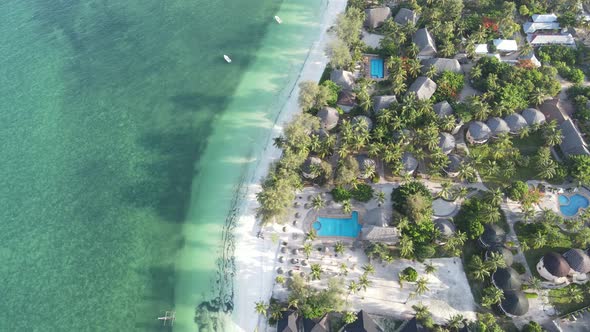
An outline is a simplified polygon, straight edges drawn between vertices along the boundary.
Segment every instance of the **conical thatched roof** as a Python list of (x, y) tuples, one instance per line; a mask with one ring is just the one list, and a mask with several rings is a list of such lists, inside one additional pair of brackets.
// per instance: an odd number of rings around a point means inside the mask
[(338, 85), (344, 89), (352, 90), (354, 85), (354, 76), (351, 72), (342, 70), (333, 70), (330, 75), (330, 80), (334, 82)]
[(491, 132), (490, 128), (484, 123), (479, 121), (474, 121), (470, 123), (468, 130), (468, 134), (476, 141), (484, 141), (490, 138)]
[(362, 310), (357, 313), (357, 319), (352, 323), (345, 325), (342, 330), (344, 332), (358, 332), (362, 331), (371, 332), (380, 332), (381, 330), (376, 324), (373, 320), (365, 311)]
[(409, 23), (414, 24), (416, 24), (418, 18), (416, 13), (412, 10), (405, 8), (401, 8), (394, 18), (394, 22), (401, 25), (405, 25)]
[(452, 116), (454, 113), (453, 109), (450, 104), (446, 101), (442, 101), (433, 105), (433, 109), (436, 115), (440, 118), (442, 118), (448, 116)]
[(496, 117), (492, 117), (488, 119), (486, 123), (489, 128), (494, 136), (498, 136), (498, 135), (506, 133), (506, 134), (510, 132), (510, 128), (506, 122), (502, 118)]
[(486, 247), (491, 247), (496, 246), (501, 244), (505, 241), (506, 233), (502, 228), (497, 225), (493, 224), (486, 224), (484, 227), (484, 231), (480, 238), (480, 242)]
[(457, 73), (461, 73), (462, 69), (457, 59), (439, 58), (434, 58), (430, 59), (426, 59), (422, 61), (422, 69), (423, 73), (426, 73), (432, 65), (436, 70), (437, 74), (441, 74), (445, 71), (449, 71)]
[(416, 31), (413, 37), (413, 41), (418, 47), (419, 52), (417, 56), (424, 57), (434, 57), (437, 52), (434, 40), (431, 35), (425, 27)]
[(442, 149), (443, 153), (448, 154), (452, 151), (453, 151), (456, 145), (455, 138), (450, 134), (445, 132), (441, 132), (439, 135), (439, 142), (438, 146)]
[(545, 254), (542, 259), (544, 268), (552, 275), (556, 277), (564, 277), (568, 275), (570, 267), (566, 260), (559, 254), (554, 252), (550, 252)]
[(456, 228), (454, 224), (448, 219), (443, 218), (439, 218), (434, 220), (434, 224), (435, 228), (439, 230), (442, 236), (446, 237), (450, 237), (454, 235), (456, 231)]
[(298, 328), (297, 324), (298, 316), (297, 312), (293, 311), (285, 311), (282, 313), (282, 317), (278, 320), (277, 325), (277, 332), (298, 332)]
[(463, 161), (462, 157), (456, 154), (450, 154), (448, 155), (450, 163), (444, 168), (444, 171), (448, 173), (455, 173), (459, 172), (460, 167)]
[(525, 120), (529, 126), (538, 125), (543, 124), (546, 120), (546, 119), (543, 113), (542, 114), (539, 110), (532, 108), (528, 108), (521, 112), (522, 116)]
[(334, 108), (330, 107), (324, 107), (319, 111), (317, 115), (320, 119), (320, 124), (323, 129), (328, 130), (335, 128), (338, 123), (339, 117), (338, 111)]
[(509, 115), (505, 118), (505, 120), (509, 128), (511, 133), (515, 134), (519, 132), (520, 132), (520, 130), (528, 125), (526, 120), (519, 114), (518, 113), (514, 113)]
[(329, 330), (329, 325), (328, 316), (326, 313), (321, 319), (316, 321), (308, 318), (303, 318), (302, 321), (302, 326), (303, 332), (328, 332)]
[(429, 78), (424, 76), (420, 76), (411, 84), (406, 93), (406, 95), (411, 93), (415, 94), (417, 99), (422, 100), (428, 99), (436, 92), (437, 84)]
[(525, 295), (522, 291), (506, 290), (504, 293), (504, 300), (502, 300), (500, 306), (505, 313), (515, 316), (521, 316), (527, 313), (529, 308), (529, 304), (528, 300)]
[(366, 16), (365, 21), (365, 26), (373, 29), (378, 27), (382, 25), (384, 21), (391, 17), (391, 9), (388, 7), (380, 7), (367, 9), (365, 11)]
[(485, 256), (486, 260), (490, 257), (491, 253), (497, 253), (501, 254), (504, 259), (506, 266), (511, 266), (513, 263), (513, 255), (511, 251), (503, 246), (498, 245), (491, 248), (486, 251)]
[(353, 125), (358, 123), (365, 126), (369, 131), (372, 130), (373, 126), (372, 120), (368, 117), (363, 115), (357, 115), (359, 116), (355, 116), (352, 120), (352, 123)]
[(570, 267), (577, 272), (582, 273), (590, 273), (590, 257), (583, 250), (579, 249), (571, 249), (566, 252), (562, 255)]
[(317, 157), (311, 156), (309, 156), (302, 165), (301, 168), (302, 173), (304, 177), (309, 178), (313, 178), (314, 176), (312, 171), (313, 165), (317, 166), (321, 165), (321, 159)]
[(394, 95), (384, 95), (382, 96), (378, 96), (374, 97), (373, 102), (373, 109), (375, 114), (378, 114), (379, 111), (386, 108), (390, 107), (393, 103), (398, 101)]
[(503, 290), (520, 290), (522, 283), (519, 275), (513, 268), (507, 267), (509, 268), (498, 268), (492, 275), (492, 279), (495, 286)]
[(402, 156), (403, 171), (406, 173), (413, 173), (416, 169), (418, 165), (418, 161), (417, 160), (412, 154), (408, 152), (404, 152)]

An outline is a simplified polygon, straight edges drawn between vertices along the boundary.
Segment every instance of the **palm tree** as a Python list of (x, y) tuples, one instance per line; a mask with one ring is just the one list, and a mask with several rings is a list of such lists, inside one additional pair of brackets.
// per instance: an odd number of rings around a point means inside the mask
[(457, 197), (462, 199), (466, 198), (469, 192), (469, 189), (467, 187), (461, 186), (457, 191)]
[(430, 312), (427, 306), (426, 306), (421, 302), (417, 304), (412, 306), (412, 308), (415, 312), (415, 316), (418, 320), (422, 320), (420, 319), (427, 316), (430, 316)]
[(499, 188), (494, 189), (496, 190), (492, 190), (488, 192), (488, 199), (489, 203), (495, 206), (499, 206), (503, 200), (504, 195), (501, 189)]
[(270, 304), (269, 310), (270, 314), (269, 315), (271, 319), (276, 321), (280, 319), (282, 316), (282, 308), (280, 304), (276, 302), (274, 302)]
[(342, 208), (344, 213), (346, 214), (350, 214), (352, 211), (352, 206), (350, 200), (345, 200), (342, 204)]
[(306, 235), (306, 236), (305, 240), (314, 241), (317, 237), (317, 232), (316, 230), (312, 228)]
[(458, 172), (458, 176), (461, 181), (469, 181), (473, 180), (476, 176), (476, 172), (474, 168), (469, 164), (464, 162), (460, 164)]
[(287, 308), (292, 309), (298, 309), (299, 307), (299, 299), (295, 298), (289, 298), (288, 305), (287, 303)]
[(531, 276), (527, 283), (530, 289), (537, 290), (539, 290), (541, 287), (541, 281), (540, 279), (533, 276)]
[(399, 245), (400, 247), (400, 255), (405, 258), (409, 258), (413, 255), (414, 251), (414, 244), (412, 240), (407, 236), (402, 235), (400, 239)]
[(540, 231), (539, 231), (535, 233), (533, 240), (533, 248), (535, 249), (539, 249), (545, 246), (547, 242), (547, 240), (544, 234)]
[(347, 276), (348, 274), (348, 267), (345, 263), (341, 263), (339, 267), (340, 271), (340, 274), (344, 276)]
[(319, 210), (325, 207), (325, 201), (323, 197), (319, 194), (317, 195), (315, 195), (312, 199), (312, 206), (315, 210)]
[(547, 146), (553, 146), (561, 144), (563, 140), (563, 136), (561, 130), (557, 128), (550, 126), (546, 126), (543, 131), (543, 135)]
[(489, 308), (493, 305), (494, 305), (500, 302), (504, 299), (504, 295), (503, 291), (499, 289), (494, 286), (489, 286), (483, 290), (482, 302), (482, 306)]
[(363, 177), (367, 179), (371, 179), (375, 176), (376, 172), (376, 169), (374, 164), (370, 163), (365, 165), (364, 164)]
[(335, 243), (334, 249), (336, 254), (341, 254), (343, 253), (345, 249), (344, 245), (342, 241), (339, 241)]
[(486, 279), (486, 278), (490, 276), (490, 272), (487, 267), (484, 263), (479, 256), (473, 256), (473, 257), (469, 265), (471, 275), (475, 280), (482, 281)]
[(431, 274), (435, 272), (436, 272), (437, 268), (431, 263), (427, 263), (426, 265), (425, 263), (425, 270), (426, 274)]
[(371, 274), (371, 275), (375, 274), (375, 269), (373, 265), (369, 263), (367, 264), (365, 264), (362, 268), (365, 272), (363, 273), (367, 274)]
[(470, 72), (470, 77), (473, 79), (477, 79), (481, 78), (482, 74), (481, 68), (477, 65), (473, 66)]
[(432, 79), (436, 76), (437, 72), (436, 66), (430, 65), (427, 70), (426, 72), (426, 76), (431, 79)]
[(368, 279), (367, 275), (366, 274), (362, 274), (359, 278), (358, 284), (360, 288), (361, 288), (366, 291), (367, 289), (371, 284), (371, 283)]
[(519, 54), (522, 55), (527, 55), (533, 52), (533, 48), (531, 44), (527, 42), (526, 44), (525, 42), (523, 46), (522, 44), (520, 51), (519, 49)]
[(524, 126), (519, 132), (519, 136), (521, 139), (525, 138), (529, 136), (531, 132), (531, 128), (528, 126)]
[(457, 314), (452, 316), (447, 320), (447, 327), (452, 330), (457, 331), (463, 326), (463, 322), (464, 318), (461, 314)]
[(348, 311), (344, 313), (343, 318), (343, 322), (346, 324), (351, 324), (355, 322), (357, 318), (357, 314), (353, 312)]
[(441, 197), (446, 200), (450, 199), (451, 195), (451, 189), (453, 185), (451, 182), (446, 181), (441, 183), (441, 189), (439, 193), (438, 194), (439, 197)]
[(268, 308), (268, 305), (262, 301), (257, 301), (259, 302), (255, 302), (255, 311), (260, 315), (266, 316)]
[(383, 191), (379, 191), (376, 195), (376, 198), (379, 205), (380, 206), (385, 203), (386, 198), (385, 193)]
[(356, 281), (352, 280), (347, 287), (349, 294), (355, 293), (359, 291), (360, 290), (360, 286), (359, 285)]
[(584, 294), (582, 290), (578, 286), (574, 285), (573, 285), (569, 287), (568, 287), (566, 292), (568, 300), (569, 299), (575, 303), (579, 303), (583, 301), (584, 299)]
[(420, 61), (416, 59), (410, 59), (412, 60), (408, 60), (408, 72), (412, 78), (413, 78), (417, 77), (420, 73), (422, 66), (420, 63)]
[(531, 92), (530, 101), (533, 105), (539, 105), (543, 103), (548, 96), (547, 95), (541, 88), (537, 87)]
[(307, 259), (309, 259), (310, 255), (313, 250), (313, 247), (311, 243), (307, 242), (308, 243), (305, 243), (303, 247), (303, 251), (306, 256)]
[(278, 284), (282, 284), (281, 285), (285, 283), (286, 281), (285, 277), (283, 275), (279, 275), (275, 278), (275, 282)]
[[(414, 43), (412, 43), (406, 50), (409, 57), (414, 58), (416, 57), (419, 52), (419, 50), (418, 46)], [(406, 25), (407, 26), (410, 24)]]
[(422, 277), (416, 281), (416, 293), (419, 295), (423, 294), (428, 291), (429, 291), (429, 288), (427, 286), (428, 281), (426, 278)]
[(500, 253), (495, 252), (491, 252), (488, 257), (485, 263), (490, 271), (495, 271), (499, 268), (505, 268), (506, 266), (506, 262), (504, 259), (503, 255)]
[(311, 274), (312, 280), (320, 280), (321, 278), (321, 273), (323, 272), (320, 264), (315, 263), (310, 265), (311, 270)]

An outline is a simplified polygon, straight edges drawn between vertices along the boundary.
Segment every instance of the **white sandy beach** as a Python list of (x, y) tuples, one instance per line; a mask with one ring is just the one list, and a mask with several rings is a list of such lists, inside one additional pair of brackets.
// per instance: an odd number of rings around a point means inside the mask
[[(262, 300), (267, 302), (271, 294), (275, 275), (275, 265), (278, 246), (277, 242), (273, 243), (268, 233), (265, 240), (260, 239), (256, 236), (259, 229), (255, 216), (257, 205), (255, 194), (260, 190), (260, 180), (267, 174), (269, 165), (280, 157), (281, 151), (272, 145), (272, 139), (269, 138), (267, 146), (257, 164), (255, 173), (247, 189), (247, 194), (240, 209), (241, 213), (235, 232), (235, 256), (236, 272), (234, 280), (234, 308), (231, 325), (235, 331), (262, 331), (266, 329), (266, 324), (254, 310), (254, 302)], [(321, 19), (319, 37), (310, 49), (308, 56), (286, 102), (282, 108), (271, 134), (271, 138), (280, 135), (283, 124), (287, 122), (299, 111), (298, 100), (299, 91), (298, 84), (303, 81), (318, 81), (328, 61), (325, 52), (327, 45), (330, 40), (327, 30), (334, 22), (337, 15), (345, 10), (347, 0), (328, 0), (327, 6)]]

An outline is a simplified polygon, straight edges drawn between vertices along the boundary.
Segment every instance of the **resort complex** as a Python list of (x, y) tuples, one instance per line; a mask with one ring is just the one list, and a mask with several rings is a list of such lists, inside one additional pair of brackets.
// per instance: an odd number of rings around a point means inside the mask
[(259, 314), (258, 331), (590, 331), (590, 158), (587, 142), (590, 132), (590, 86), (586, 77), (590, 55), (586, 1), (421, 0), (391, 1), (351, 0), (329, 30), (328, 63), (319, 81), (302, 81), (297, 88), (299, 110), (273, 140), (281, 155), (271, 166), (257, 194), (257, 235), (272, 248), (271, 259), (272, 291), (252, 304), (252, 315)]

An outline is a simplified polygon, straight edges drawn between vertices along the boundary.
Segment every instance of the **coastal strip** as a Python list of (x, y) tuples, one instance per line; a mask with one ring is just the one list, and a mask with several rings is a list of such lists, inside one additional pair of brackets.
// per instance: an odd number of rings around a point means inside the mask
[(280, 135), (282, 131), (282, 124), (290, 121), (293, 116), (300, 111), (298, 103), (299, 83), (305, 81), (319, 81), (324, 69), (329, 61), (324, 52), (331, 38), (327, 31), (334, 23), (337, 15), (343, 12), (346, 6), (346, 0), (328, 0), (320, 25), (320, 35), (309, 51), (298, 78), (292, 87), (288, 98), (277, 117), (274, 126), (266, 142), (266, 147), (262, 153), (250, 182), (247, 186), (246, 194), (241, 209), (242, 213), (235, 229), (235, 256), (236, 272), (234, 280), (234, 293), (233, 304), (234, 308), (231, 325), (235, 331), (247, 331), (262, 330), (266, 321), (260, 321), (254, 310), (254, 302), (269, 298), (274, 284), (276, 254), (278, 247), (278, 243), (274, 243), (270, 238), (261, 239), (256, 236), (259, 228), (256, 218), (256, 210), (258, 206), (255, 195), (261, 190), (260, 181), (268, 172), (269, 167), (272, 163), (280, 158), (281, 150), (273, 146), (272, 138)]

